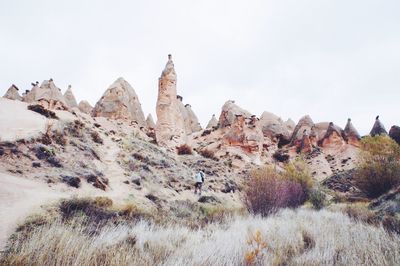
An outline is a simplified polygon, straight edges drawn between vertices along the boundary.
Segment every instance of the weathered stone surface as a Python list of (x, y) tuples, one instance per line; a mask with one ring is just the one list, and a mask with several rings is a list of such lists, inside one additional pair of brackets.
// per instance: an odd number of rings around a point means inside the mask
[(387, 135), (387, 132), (384, 126), (380, 120), (379, 119), (379, 114), (376, 118), (375, 122), (372, 129), (371, 128), (370, 134), (371, 136), (382, 135)]
[(19, 90), (16, 85), (12, 84), (3, 97), (11, 100), (22, 100), (22, 98), (19, 93)]
[(314, 122), (312, 120), (310, 116), (306, 115), (300, 119), (298, 123), (294, 129), (291, 138), (291, 143), (294, 145), (299, 146), (303, 138), (305, 132), (308, 135), (310, 135), (312, 127), (314, 126)]
[(177, 100), (177, 91), (176, 87), (177, 83), (177, 77), (171, 55), (169, 55), (167, 63), (159, 79), (159, 89), (156, 110), (157, 115), (156, 134), (157, 143), (162, 146), (172, 148), (178, 146), (187, 142), (187, 134), (185, 128), (184, 118), (179, 108), (179, 100)]
[(136, 122), (140, 126), (146, 126), (145, 119), (138, 97), (131, 85), (127, 81), (122, 78), (118, 78), (105, 92), (101, 98), (96, 104), (92, 112), (93, 116), (100, 117), (105, 117), (114, 119), (131, 120)]
[(218, 126), (218, 120), (216, 118), (215, 114), (213, 114), (212, 117), (208, 123), (206, 129), (210, 129), (217, 128)]
[(356, 129), (353, 125), (350, 118), (349, 118), (345, 127), (344, 131), (344, 135), (346, 140), (348, 144), (359, 147), (360, 145), (360, 139), (361, 139), (360, 135)]
[(65, 101), (69, 108), (73, 108), (78, 107), (78, 105), (75, 97), (72, 91), (71, 86), (70, 84), (68, 87), (68, 88), (64, 94), (64, 97)]
[(389, 132), (389, 136), (394, 140), (400, 145), (400, 127), (395, 125), (393, 126), (392, 126)]
[(289, 139), (290, 141), (291, 134), (292, 132), (288, 128), (281, 118), (272, 113), (264, 111), (260, 118), (260, 122), (259, 123), (262, 129), (264, 136), (271, 138), (271, 139), (276, 138), (283, 138), (288, 141)]
[(196, 115), (192, 109), (190, 104), (186, 104), (185, 106), (189, 120), (190, 124), (191, 131), (192, 133), (197, 132), (201, 130), (202, 130), (202, 128), (200, 124)]
[(340, 127), (336, 126), (333, 122), (330, 122), (326, 132), (322, 139), (320, 140), (318, 144), (323, 147), (339, 147), (345, 144), (345, 141), (342, 136), (343, 135), (342, 131), (343, 131)]
[(191, 126), (191, 124), (190, 119), (184, 104), (183, 105), (183, 100), (182, 96), (177, 95), (177, 104), (180, 112), (183, 118), (184, 122), (184, 126), (186, 134), (188, 135), (192, 133)]
[(234, 121), (235, 121), (237, 115), (241, 115), (245, 118), (249, 118), (253, 115), (251, 113), (243, 109), (236, 105), (234, 101), (228, 101), (223, 105), (221, 114), (219, 120), (219, 124), (220, 128), (225, 128), (223, 127), (231, 126)]
[(224, 145), (229, 146), (234, 146), (239, 147), (243, 150), (248, 153), (254, 153), (262, 151), (263, 138), (263, 134), (259, 125), (256, 124), (258, 123), (257, 119), (251, 118), (246, 118), (242, 115), (236, 115), (235, 119), (224, 136), (223, 137), (223, 141)]
[(146, 119), (146, 124), (149, 129), (155, 129), (156, 125), (153, 118), (151, 114), (148, 114), (147, 118)]
[(85, 100), (83, 100), (79, 102), (78, 107), (80, 111), (87, 114), (91, 114), (93, 109), (93, 108), (90, 104), (90, 103)]
[(284, 123), (289, 130), (292, 131), (293, 131), (296, 125), (294, 121), (293, 120), (289, 118), (285, 123), (284, 121)]
[(68, 110), (68, 107), (62, 94), (60, 89), (57, 87), (52, 79), (48, 80), (44, 80), (39, 87), (35, 84), (34, 88), (27, 94), (27, 98), (31, 99), (44, 107), (48, 109), (64, 110)]
[(306, 130), (304, 130), (303, 137), (301, 141), (301, 146), (300, 144), (299, 151), (302, 153), (311, 153), (313, 150), (313, 146), (311, 141), (309, 135)]
[(37, 80), (35, 83), (31, 83), (32, 87), (33, 88), (29, 91), (28, 89), (25, 93), (23, 97), (23, 101), (30, 103), (33, 103), (35, 101), (35, 97), (37, 92), (39, 88), (39, 83)]

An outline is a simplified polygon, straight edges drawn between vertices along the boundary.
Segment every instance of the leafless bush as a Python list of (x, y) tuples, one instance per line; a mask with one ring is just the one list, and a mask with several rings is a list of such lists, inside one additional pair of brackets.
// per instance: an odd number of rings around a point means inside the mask
[(189, 145), (185, 144), (182, 145), (177, 147), (177, 151), (178, 155), (191, 155), (192, 153), (192, 149)]

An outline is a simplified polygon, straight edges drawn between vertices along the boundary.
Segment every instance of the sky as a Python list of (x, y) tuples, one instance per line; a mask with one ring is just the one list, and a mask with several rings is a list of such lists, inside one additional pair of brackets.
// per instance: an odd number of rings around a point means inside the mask
[(10, 1), (0, 0), (0, 95), (4, 94), (11, 84), (17, 85), (21, 91), (31, 88), (31, 82), (53, 78), (57, 86), (64, 92), (70, 83), (78, 101), (85, 99), (93, 105), (98, 101), (106, 89), (119, 77), (124, 77), (133, 87), (138, 95), (145, 114), (152, 113), (154, 118), (158, 91), (158, 79), (167, 61), (167, 55), (172, 54), (178, 78), (177, 85), (178, 94), (183, 96), (184, 104), (189, 103), (204, 127), (214, 113), (219, 116), (223, 104), (228, 100), (234, 100), (241, 107), (259, 116), (264, 111), (273, 112), (284, 119), (292, 118), (296, 123), (304, 114), (309, 114), (315, 122), (333, 122), (343, 128), (349, 116), (361, 134), (368, 134), (378, 113), (387, 130), (394, 124), (400, 125), (400, 0), (262, 0), (237, 1), (209, 0), (196, 1), (188, 0), (107, 1), (101, 0), (71, 1), (17, 0)]

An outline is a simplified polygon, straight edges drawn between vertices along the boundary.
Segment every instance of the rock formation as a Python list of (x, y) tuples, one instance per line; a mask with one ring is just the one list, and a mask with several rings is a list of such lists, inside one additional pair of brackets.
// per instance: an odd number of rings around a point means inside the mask
[(293, 131), (296, 125), (294, 121), (293, 120), (289, 118), (285, 123), (284, 121), (284, 123), (289, 130), (292, 131)]
[(12, 84), (3, 97), (11, 100), (22, 100), (22, 98), (19, 93), (19, 89), (13, 84)]
[(68, 110), (68, 107), (65, 101), (60, 89), (54, 83), (53, 79), (49, 79), (42, 82), (39, 88), (36, 83), (33, 88), (26, 96), (26, 102), (34, 102), (39, 104), (48, 109), (64, 110)]
[(196, 115), (192, 109), (190, 104), (186, 104), (185, 106), (186, 110), (190, 123), (191, 132), (193, 133), (202, 130), (202, 128), (200, 124)]
[(277, 139), (283, 138), (287, 141), (289, 141), (292, 133), (288, 128), (281, 118), (272, 113), (268, 112), (263, 112), (263, 113), (260, 118), (260, 123), (259, 123), (262, 128), (262, 129), (264, 136), (268, 137), (272, 139), (275, 138), (279, 138)]
[(387, 132), (384, 126), (379, 119), (379, 114), (376, 118), (375, 122), (372, 129), (371, 128), (370, 134), (371, 136), (382, 135), (387, 135)]
[(298, 123), (294, 129), (291, 137), (291, 141), (292, 145), (300, 146), (301, 144), (301, 142), (305, 133), (308, 135), (311, 133), (311, 129), (313, 128), (314, 124), (310, 116), (306, 115), (300, 119)]
[(34, 102), (35, 101), (35, 97), (37, 92), (39, 88), (39, 83), (37, 80), (35, 83), (31, 83), (32, 87), (33, 88), (29, 91), (27, 90), (23, 98), (23, 101), (30, 103)]
[(64, 94), (64, 97), (65, 101), (69, 108), (79, 107), (78, 106), (78, 105), (75, 97), (72, 92), (71, 85), (69, 85), (68, 88)]
[(212, 117), (208, 123), (206, 129), (210, 129), (217, 128), (218, 126), (218, 120), (216, 118), (215, 114), (213, 114)]
[(229, 146), (234, 146), (239, 147), (243, 150), (248, 153), (261, 152), (263, 145), (263, 134), (261, 130), (259, 125), (255, 125), (258, 121), (254, 119), (249, 119), (242, 115), (238, 114), (229, 128), (228, 128), (226, 133), (223, 137), (223, 141), (224, 145)]
[(184, 122), (184, 126), (186, 134), (188, 135), (192, 133), (191, 126), (191, 122), (188, 114), (184, 104), (183, 103), (183, 97), (178, 95), (177, 96), (177, 104), (180, 112), (183, 118)]
[(325, 134), (322, 139), (320, 139), (318, 144), (323, 147), (339, 147), (345, 144), (345, 142), (342, 136), (343, 135), (342, 131), (343, 131), (340, 127), (336, 126), (333, 122), (330, 122)]
[(304, 130), (303, 133), (303, 137), (302, 137), (300, 146), (298, 147), (299, 149), (298, 151), (301, 153), (311, 153), (313, 150), (313, 146), (308, 133), (307, 130)]
[(91, 114), (93, 109), (93, 108), (90, 104), (90, 103), (85, 100), (83, 100), (79, 102), (78, 107), (80, 111), (87, 114)]
[(234, 121), (235, 121), (236, 117), (236, 116), (240, 115), (244, 117), (245, 118), (249, 118), (253, 115), (251, 113), (243, 109), (236, 105), (234, 101), (228, 101), (223, 105), (221, 114), (219, 120), (219, 124), (220, 128), (225, 128), (223, 127), (231, 126)]
[(393, 126), (392, 126), (389, 132), (389, 136), (394, 140), (400, 145), (400, 127), (395, 125)]
[(148, 129), (155, 129), (156, 125), (153, 118), (151, 114), (148, 114), (148, 115), (146, 119), (146, 124)]
[(157, 116), (156, 131), (156, 135), (157, 143), (162, 146), (172, 148), (187, 142), (187, 136), (185, 128), (184, 118), (179, 108), (179, 103), (177, 99), (177, 91), (176, 87), (177, 83), (177, 77), (171, 55), (168, 56), (168, 61), (159, 79), (159, 88), (156, 109)]
[(344, 131), (344, 135), (346, 140), (348, 144), (359, 147), (360, 145), (360, 139), (361, 139), (360, 135), (353, 125), (350, 118), (349, 118), (345, 127)]
[(105, 92), (101, 98), (96, 104), (92, 112), (93, 116), (100, 117), (105, 117), (115, 119), (129, 120), (134, 121), (140, 126), (146, 126), (145, 118), (137, 95), (131, 85), (125, 80), (121, 77), (116, 80)]

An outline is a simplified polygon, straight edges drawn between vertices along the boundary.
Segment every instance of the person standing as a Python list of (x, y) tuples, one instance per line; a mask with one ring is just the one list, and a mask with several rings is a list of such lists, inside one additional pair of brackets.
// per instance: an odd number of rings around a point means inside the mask
[(196, 183), (195, 184), (195, 189), (194, 193), (197, 194), (197, 191), (199, 191), (199, 195), (201, 195), (202, 187), (202, 186), (204, 182), (205, 177), (205, 173), (204, 172), (200, 170), (195, 176)]

